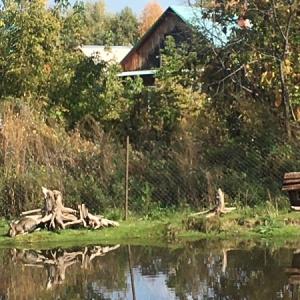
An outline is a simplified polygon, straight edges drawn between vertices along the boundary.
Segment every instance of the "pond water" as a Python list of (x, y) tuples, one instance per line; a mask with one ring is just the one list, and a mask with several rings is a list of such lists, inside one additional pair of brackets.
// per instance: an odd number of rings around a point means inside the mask
[(1, 278), (0, 283), (0, 299), (143, 299), (227, 299), (300, 299), (300, 253), (299, 249), (291, 247), (269, 248), (250, 241), (235, 243), (216, 242), (202, 240), (198, 242), (187, 243), (183, 246), (155, 247), (145, 246), (113, 245), (109, 246), (93, 245), (81, 247), (46, 249), (37, 250), (25, 249), (0, 249)]

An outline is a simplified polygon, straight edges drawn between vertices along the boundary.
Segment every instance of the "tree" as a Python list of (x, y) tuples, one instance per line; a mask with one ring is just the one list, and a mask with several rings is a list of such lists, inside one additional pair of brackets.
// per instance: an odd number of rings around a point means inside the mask
[(50, 10), (45, 10), (44, 4), (40, 1), (34, 2), (21, 0), (23, 1), (6, 1), (5, 6), (0, 13), (1, 22), (0, 31), (0, 51), (1, 55), (0, 64), (0, 93), (1, 97), (11, 96), (14, 97), (22, 97), (35, 94), (41, 96), (47, 94), (48, 81), (50, 72), (55, 60), (55, 56), (59, 50), (60, 44), (60, 39), (57, 33), (60, 29), (60, 22), (56, 17), (54, 12)]
[[(138, 21), (137, 17), (130, 8), (126, 7), (120, 12), (116, 14), (110, 13), (106, 11), (105, 3), (103, 0), (99, 0), (95, 2), (89, 1), (84, 4), (81, 2), (76, 2), (73, 8), (69, 11), (66, 19), (72, 17), (73, 22), (78, 22), (79, 26), (75, 24), (69, 28), (74, 41), (78, 44), (107, 45), (109, 46), (114, 45), (126, 45), (133, 44), (136, 42), (138, 35)], [(77, 35), (73, 34), (75, 27), (78, 30)], [(64, 32), (66, 36), (71, 35), (66, 32)]]
[[(199, 91), (199, 86), (195, 84), (193, 78), (199, 66), (189, 62), (196, 61), (194, 53), (186, 53), (184, 49), (177, 46), (173, 37), (167, 36), (165, 43), (165, 47), (161, 51), (162, 66), (157, 71), (155, 78), (155, 88), (151, 87), (144, 87), (140, 79), (133, 81), (129, 78), (126, 82), (123, 97), (128, 100), (129, 106), (127, 112), (123, 116), (121, 127), (125, 125), (131, 137), (131, 142), (137, 146), (142, 145), (146, 142), (154, 142), (159, 140), (161, 144), (168, 145), (172, 136), (178, 127), (179, 123), (186, 118), (192, 118), (198, 114), (199, 110), (202, 105), (204, 97)], [(190, 68), (187, 73), (186, 68)]]
[[(64, 98), (62, 103), (68, 112), (66, 115), (71, 128), (72, 126), (88, 116), (92, 116), (96, 121), (104, 125), (114, 121), (119, 120), (119, 113), (124, 110), (124, 102), (121, 96), (123, 89), (121, 81), (117, 79), (117, 75), (121, 68), (116, 64), (112, 64), (102, 61), (97, 64), (90, 58), (83, 57), (77, 65), (71, 78), (69, 88), (69, 93)], [(110, 130), (112, 128), (108, 126), (104, 129)]]
[(149, 0), (143, 8), (140, 20), (139, 31), (139, 36), (141, 37), (153, 24), (161, 15), (163, 13), (163, 9), (162, 8), (156, 0)]
[[(219, 181), (229, 195), (235, 197), (239, 188), (241, 194), (245, 194), (250, 188), (253, 192), (253, 198), (262, 200), (267, 197), (265, 190), (269, 188), (273, 195), (278, 193), (281, 177), (285, 170), (296, 170), (298, 166), (292, 167), (291, 161), (298, 162), (299, 134), (299, 120), (297, 116), (299, 105), (299, 69), (298, 65), (299, 50), (299, 42), (298, 33), (300, 26), (298, 15), (300, 14), (299, 1), (249, 1), (248, 6), (242, 1), (234, 5), (228, 5), (229, 1), (223, 1), (222, 5), (209, 9), (206, 17), (218, 22), (227, 33), (228, 42), (224, 46), (207, 45), (204, 71), (199, 81), (202, 85), (202, 90), (208, 94), (202, 113), (207, 116), (208, 122), (202, 123), (203, 118), (198, 119), (196, 124), (198, 140), (205, 141), (206, 146), (205, 151), (207, 166), (212, 174), (214, 169), (224, 174), (214, 179)], [(197, 54), (204, 50), (200, 32), (193, 40), (192, 46)], [(251, 20), (252, 26), (248, 28), (242, 28), (234, 25), (238, 20), (238, 16)], [(207, 135), (202, 130), (205, 123)]]
[(107, 29), (107, 24), (109, 17), (105, 10), (105, 3), (103, 0), (99, 0), (95, 2), (87, 1), (85, 4), (84, 10), (85, 22), (84, 28), (85, 28), (83, 36), (83, 44), (104, 45), (105, 43), (105, 36)]
[[(290, 51), (297, 48), (296, 32), (300, 25), (297, 15), (299, 14), (298, 1), (254, 1), (247, 3), (247, 1), (232, 1), (219, 1), (213, 8), (205, 9), (206, 2), (202, 5), (201, 1), (196, 1), (197, 7), (200, 5), (207, 12), (206, 17), (210, 19), (213, 15), (214, 22), (221, 24), (228, 37), (228, 43), (222, 47), (211, 45), (207, 55), (207, 62), (204, 74), (202, 78), (203, 85), (210, 94), (215, 108), (228, 122), (234, 136), (241, 131), (242, 125), (247, 119), (240, 103), (258, 102), (272, 114), (280, 120), (276, 125), (283, 125), (288, 136), (291, 140), (293, 123), (296, 119), (298, 105), (297, 94), (297, 66), (297, 51)], [(192, 45), (201, 45), (195, 50), (199, 53), (203, 48), (200, 42), (196, 42)], [(251, 19), (252, 26), (248, 27), (240, 26), (242, 24), (248, 24)], [(240, 27), (235, 26), (231, 23), (237, 23)], [(238, 102), (239, 108), (235, 109)]]
[(129, 7), (125, 7), (121, 12), (114, 15), (110, 18), (108, 27), (112, 35), (112, 45), (134, 45), (137, 40), (138, 36), (138, 29), (139, 23), (137, 17), (134, 13)]

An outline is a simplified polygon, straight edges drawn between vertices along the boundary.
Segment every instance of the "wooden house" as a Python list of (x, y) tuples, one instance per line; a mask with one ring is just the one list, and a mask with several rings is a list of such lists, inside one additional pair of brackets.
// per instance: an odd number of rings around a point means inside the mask
[(300, 210), (300, 172), (292, 172), (288, 173), (285, 173), (282, 188), (282, 190), (288, 192), (290, 201), (291, 207), (294, 210)]
[(158, 19), (140, 39), (120, 62), (124, 72), (118, 76), (141, 76), (147, 85), (154, 83), (153, 79), (154, 69), (161, 67), (160, 54), (160, 49), (164, 48), (164, 43), (166, 36), (172, 36), (177, 45), (184, 41), (192, 41), (192, 32), (196, 30), (204, 37), (207, 42), (216, 47), (220, 47), (227, 43), (228, 39), (233, 27), (237, 27), (236, 23), (238, 18), (225, 26), (215, 21), (215, 14), (208, 15), (207, 11), (203, 9), (186, 6), (170, 6)]

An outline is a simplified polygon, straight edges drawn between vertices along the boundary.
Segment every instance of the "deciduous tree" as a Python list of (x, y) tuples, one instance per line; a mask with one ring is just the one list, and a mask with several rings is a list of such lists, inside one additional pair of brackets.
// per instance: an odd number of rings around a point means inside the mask
[(157, 1), (158, 0), (149, 0), (146, 4), (142, 11), (140, 20), (139, 31), (139, 36), (142, 36), (153, 24), (160, 16), (163, 12), (162, 8)]

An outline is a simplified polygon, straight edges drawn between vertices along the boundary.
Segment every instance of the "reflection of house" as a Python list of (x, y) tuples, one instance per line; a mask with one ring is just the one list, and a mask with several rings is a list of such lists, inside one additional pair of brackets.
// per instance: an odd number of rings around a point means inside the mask
[(128, 53), (131, 49), (133, 47), (129, 46), (110, 46), (88, 45), (83, 45), (81, 46), (76, 47), (76, 50), (80, 50), (85, 56), (94, 58), (95, 59), (95, 63), (100, 60), (106, 61), (107, 62), (111, 61), (119, 63)]
[(289, 282), (292, 284), (300, 284), (300, 254), (299, 250), (296, 250), (293, 255), (293, 257), (291, 267), (285, 269), (286, 272), (289, 276)]
[(164, 41), (167, 36), (172, 35), (177, 45), (184, 41), (191, 41), (191, 34), (193, 29), (195, 29), (202, 34), (204, 38), (214, 46), (219, 47), (227, 43), (228, 36), (230, 33), (230, 29), (236, 26), (235, 21), (230, 24), (226, 25), (226, 31), (221, 24), (213, 20), (213, 16), (209, 17), (205, 17), (206, 10), (198, 8), (194, 8), (187, 6), (170, 6), (149, 29), (140, 39), (121, 61), (121, 64), (124, 72), (119, 75), (128, 77), (141, 76), (146, 84), (153, 84), (153, 68), (157, 68), (160, 67), (160, 62), (159, 53), (161, 48), (164, 48)]

